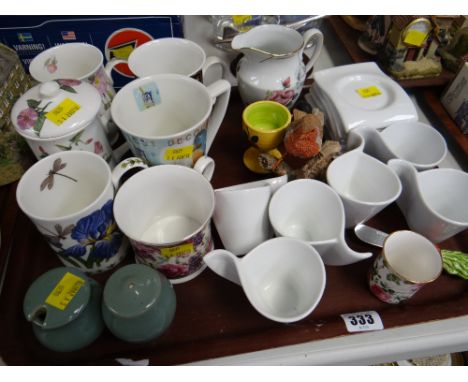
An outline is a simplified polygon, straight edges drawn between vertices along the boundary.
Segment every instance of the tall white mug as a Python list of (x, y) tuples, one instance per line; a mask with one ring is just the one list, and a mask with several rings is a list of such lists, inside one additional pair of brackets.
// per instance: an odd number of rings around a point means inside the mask
[(130, 55), (128, 59), (128, 64), (131, 71), (138, 77), (144, 77), (157, 74), (179, 74), (191, 77), (198, 80), (206, 85), (223, 78), (225, 69), (223, 61), (219, 58), (215, 56), (207, 57), (202, 47), (190, 40), (181, 38), (170, 37), (168, 38), (162, 38), (149, 41), (137, 47)]
[(231, 87), (229, 82), (225, 80), (219, 80), (207, 87), (192, 78), (178, 74), (162, 74), (137, 79), (124, 86), (117, 94), (112, 103), (111, 110), (112, 118), (122, 132), (133, 154), (145, 160), (151, 165), (174, 164), (193, 167), (200, 157), (206, 156), (212, 144), (227, 110)]

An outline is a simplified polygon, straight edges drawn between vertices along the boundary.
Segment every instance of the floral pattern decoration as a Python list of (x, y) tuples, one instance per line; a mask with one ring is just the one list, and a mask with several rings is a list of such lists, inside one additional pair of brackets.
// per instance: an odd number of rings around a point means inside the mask
[[(75, 223), (64, 228), (59, 224), (55, 225), (55, 233), (42, 227), (42, 229), (46, 231), (45, 236), (51, 246), (56, 250), (59, 257), (67, 264), (89, 271), (100, 265), (104, 262), (114, 258), (118, 253), (123, 240), (123, 235), (118, 229), (112, 214), (113, 200), (108, 200), (101, 209), (95, 211), (89, 215), (80, 219)], [(70, 238), (73, 244), (65, 246), (63, 242)]]
[(191, 243), (194, 251), (175, 256), (167, 257), (162, 255), (161, 246), (154, 246), (131, 240), (137, 262), (153, 267), (165, 275), (169, 279), (178, 279), (192, 274), (201, 268), (203, 264), (203, 256), (213, 248), (209, 223), (205, 228), (188, 241), (180, 245)]
[(52, 56), (45, 61), (44, 66), (44, 67), (47, 71), (47, 72), (51, 74), (57, 71), (58, 67), (58, 63), (56, 57), (54, 56)]
[(104, 109), (107, 110), (110, 108), (112, 100), (115, 95), (115, 91), (112, 86), (112, 84), (105, 71), (102, 67), (96, 73), (88, 78), (88, 81), (97, 89), (101, 96), (102, 101), (104, 106)]
[(369, 286), (372, 293), (382, 301), (393, 304), (397, 304), (413, 296), (422, 286), (421, 284), (416, 284), (402, 279), (391, 271), (385, 263), (382, 254), (376, 258), (376, 259), (369, 273)]
[(275, 101), (284, 105), (288, 106), (293, 103), (297, 97), (298, 93), (294, 88), (291, 88), (291, 77), (287, 77), (286, 79), (281, 81), (283, 89), (279, 90), (268, 90), (266, 96), (266, 100)]
[[(86, 131), (84, 130), (70, 138), (67, 144), (55, 144), (54, 146), (63, 151), (69, 151), (75, 148), (81, 150), (93, 152), (101, 157), (108, 162), (112, 159), (111, 154), (106, 151), (101, 141), (92, 138), (88, 138), (85, 140), (82, 139), (82, 134)], [(40, 159), (47, 157), (50, 153), (40, 144), (37, 148)]]

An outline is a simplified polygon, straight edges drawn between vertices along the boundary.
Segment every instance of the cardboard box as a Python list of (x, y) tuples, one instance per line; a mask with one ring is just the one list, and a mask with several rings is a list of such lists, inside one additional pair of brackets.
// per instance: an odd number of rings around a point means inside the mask
[(441, 101), (445, 108), (454, 120), (457, 125), (464, 134), (468, 134), (468, 63), (465, 63), (461, 68), (456, 76), (444, 92), (442, 96)]
[[(158, 38), (167, 37), (183, 37), (183, 16), (177, 16), (0, 16), (0, 42), (14, 49), (18, 54), (27, 73), (30, 61), (39, 53), (56, 45), (73, 42), (85, 42), (96, 46), (103, 52), (106, 62), (113, 58), (127, 58), (133, 49), (147, 41)], [(118, 64), (113, 77), (117, 89), (129, 82), (133, 77), (126, 64)]]

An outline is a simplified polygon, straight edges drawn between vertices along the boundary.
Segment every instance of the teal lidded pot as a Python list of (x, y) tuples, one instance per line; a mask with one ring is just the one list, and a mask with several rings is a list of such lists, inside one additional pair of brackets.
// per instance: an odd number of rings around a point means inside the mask
[(59, 352), (71, 352), (82, 348), (92, 343), (102, 333), (104, 326), (101, 315), (100, 309), (102, 297), (102, 288), (98, 283), (77, 269), (69, 267), (59, 267), (51, 270), (41, 275), (31, 284), (26, 293), (23, 303), (23, 309), (26, 319), (32, 323), (34, 333), (41, 344), (50, 349)]
[(106, 283), (103, 294), (102, 315), (107, 328), (117, 337), (127, 342), (145, 342), (156, 338), (163, 334), (172, 322), (176, 308), (176, 297), (172, 285), (163, 274), (148, 266), (141, 264), (131, 264), (121, 268), (112, 274)]

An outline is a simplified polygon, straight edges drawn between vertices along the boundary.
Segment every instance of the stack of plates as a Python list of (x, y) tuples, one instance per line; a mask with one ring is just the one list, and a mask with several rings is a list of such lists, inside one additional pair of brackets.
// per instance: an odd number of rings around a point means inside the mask
[(314, 82), (305, 98), (309, 104), (322, 110), (328, 119), (331, 138), (343, 142), (348, 132), (354, 128), (364, 126), (379, 129), (383, 128), (395, 122), (414, 120), (418, 119), (417, 111), (411, 99), (401, 86), (387, 75), (373, 62), (368, 62), (335, 67), (315, 72), (313, 76)]

